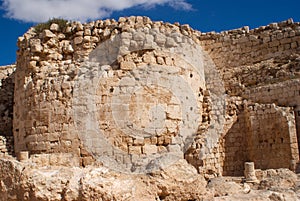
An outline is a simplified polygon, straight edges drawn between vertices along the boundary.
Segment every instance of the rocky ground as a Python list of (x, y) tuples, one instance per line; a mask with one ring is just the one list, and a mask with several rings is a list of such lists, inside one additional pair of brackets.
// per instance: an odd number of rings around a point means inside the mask
[(264, 200), (279, 201), (300, 200), (300, 176), (286, 169), (270, 170), (260, 171), (258, 176), (259, 182), (255, 183), (244, 183), (243, 177), (219, 177), (206, 180), (203, 176), (199, 175), (194, 167), (190, 165), (184, 160), (180, 160), (176, 163), (157, 172), (143, 175), (118, 173), (101, 166), (96, 167), (92, 166), (84, 168), (76, 167), (54, 166), (38, 166), (30, 160), (23, 162), (19, 162), (13, 159), (0, 159), (0, 201), (27, 200), (35, 201), (50, 200), (66, 200), (64, 201), (78, 200), (82, 201), (89, 200), (138, 200), (142, 201), (161, 200), (167, 201), (170, 200), (206, 200), (226, 201), (243, 200)]

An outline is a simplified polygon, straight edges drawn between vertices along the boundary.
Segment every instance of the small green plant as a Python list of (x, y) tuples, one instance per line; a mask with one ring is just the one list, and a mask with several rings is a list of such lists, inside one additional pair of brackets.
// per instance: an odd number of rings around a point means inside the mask
[(50, 29), (51, 24), (53, 24), (54, 23), (59, 25), (59, 31), (63, 31), (67, 26), (68, 20), (67, 20), (60, 18), (53, 18), (44, 23), (37, 24), (34, 28), (34, 29), (36, 33), (40, 33), (44, 30), (46, 29)]

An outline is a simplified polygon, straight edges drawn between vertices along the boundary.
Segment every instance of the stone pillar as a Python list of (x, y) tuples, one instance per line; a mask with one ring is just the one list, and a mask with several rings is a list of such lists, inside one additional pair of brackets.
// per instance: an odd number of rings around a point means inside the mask
[(247, 183), (248, 182), (256, 182), (258, 181), (256, 177), (255, 171), (254, 162), (245, 162), (244, 166), (245, 170), (244, 171), (244, 175)]
[(17, 159), (21, 162), (27, 160), (29, 157), (29, 152), (27, 151), (20, 151), (17, 156)]

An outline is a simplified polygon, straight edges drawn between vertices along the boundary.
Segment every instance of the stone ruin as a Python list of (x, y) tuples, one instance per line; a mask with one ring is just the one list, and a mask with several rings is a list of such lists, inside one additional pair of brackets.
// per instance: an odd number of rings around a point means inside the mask
[(78, 22), (70, 22), (63, 28), (55, 24), (39, 33), (32, 28), (18, 39), (17, 64), (0, 68), (0, 152), (2, 157), (15, 156), (22, 161), (29, 160), (40, 166), (50, 166), (59, 165), (69, 167), (105, 166), (114, 171), (126, 173), (152, 173), (184, 159), (207, 179), (219, 176), (244, 176), (244, 162), (254, 162), (255, 168), (264, 170), (269, 169), (288, 168), (295, 172), (299, 161), (300, 123), (300, 23), (295, 23), (291, 19), (250, 30), (246, 27), (219, 33), (202, 33), (184, 25), (152, 21), (147, 17), (121, 17), (118, 21), (108, 19), (82, 24)]

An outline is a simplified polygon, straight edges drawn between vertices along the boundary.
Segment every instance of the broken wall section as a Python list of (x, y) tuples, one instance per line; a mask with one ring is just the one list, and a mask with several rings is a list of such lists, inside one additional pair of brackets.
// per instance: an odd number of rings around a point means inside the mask
[(224, 137), (222, 145), (224, 151), (223, 175), (232, 176), (242, 176), (244, 169), (244, 163), (250, 161), (254, 162), (257, 169), (267, 169), (288, 168), (295, 171), (296, 164), (299, 159), (295, 121), (293, 108), (287, 107), (279, 107), (274, 104), (248, 104), (242, 112), (238, 115), (238, 119)]
[(1, 66), (0, 69), (0, 154), (2, 154), (7, 155), (5, 154), (14, 155), (13, 144), (14, 143), (13, 136), (12, 126), (13, 122), (13, 107), (14, 85), (14, 77), (15, 65), (10, 65), (6, 66)]
[(299, 159), (295, 121), (293, 108), (288, 107), (284, 108), (282, 107), (278, 107), (273, 104), (263, 105), (257, 105), (249, 106), (249, 125), (250, 127), (248, 137), (248, 143), (249, 159), (255, 163), (256, 168), (263, 169), (291, 168), (291, 170), (295, 170), (295, 166)]
[(215, 63), (223, 78), (227, 94), (232, 95), (239, 95), (243, 94), (245, 89), (262, 85), (277, 83), (287, 80), (300, 78), (299, 52), (300, 42), (300, 23), (296, 22), (291, 19), (278, 23), (274, 23), (254, 29), (249, 30), (249, 27), (244, 27), (236, 30), (224, 31), (220, 33), (214, 33), (214, 32), (202, 34), (199, 38), (202, 46), (207, 52)]
[[(239, 29), (220, 32), (222, 33), (203, 33), (199, 38), (203, 48), (208, 54), (216, 65), (223, 79), (226, 93), (230, 96), (239, 96), (254, 103), (265, 104), (274, 104), (281, 107), (295, 108), (295, 113), (297, 116), (300, 97), (300, 87), (299, 83), (300, 77), (300, 23), (295, 22), (291, 19), (285, 21), (271, 24), (250, 30), (249, 27), (243, 27)], [(235, 122), (232, 127), (226, 135), (224, 139), (229, 138), (232, 140), (229, 136), (244, 137), (240, 134), (246, 132), (242, 128), (239, 132), (240, 127), (247, 127), (239, 122)], [(236, 161), (227, 166), (225, 160), (224, 171), (225, 175), (236, 171), (242, 173), (242, 162)], [(235, 152), (234, 149), (240, 149), (232, 145), (225, 153), (225, 157), (229, 152), (228, 160), (232, 155), (234, 159), (238, 155), (246, 160), (248, 158), (239, 152)], [(267, 121), (272, 127), (277, 122), (269, 120), (265, 116), (258, 121), (262, 122)], [(300, 124), (298, 116), (289, 122), (292, 124)], [(300, 138), (299, 125), (297, 129), (298, 135), (298, 142)], [(284, 166), (288, 168), (287, 162), (284, 162)], [(263, 132), (263, 128), (258, 132)], [(265, 114), (265, 111), (260, 112)], [(269, 115), (269, 112), (264, 115)], [(223, 144), (221, 139), (220, 144)], [(266, 124), (260, 123), (264, 126)]]

